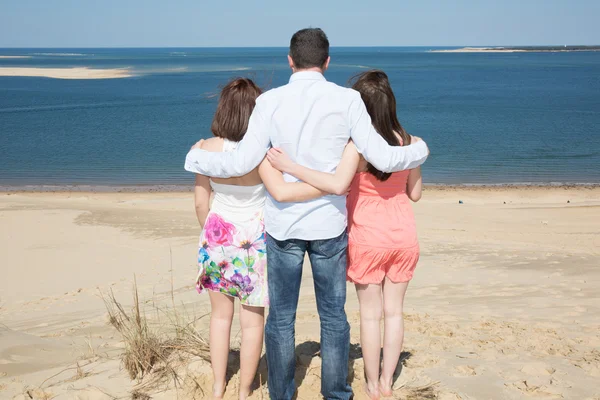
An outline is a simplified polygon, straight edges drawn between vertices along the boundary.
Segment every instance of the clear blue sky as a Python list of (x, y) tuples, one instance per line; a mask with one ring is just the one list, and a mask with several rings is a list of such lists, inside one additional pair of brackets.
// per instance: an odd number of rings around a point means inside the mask
[(294, 31), (308, 26), (321, 27), (326, 31), (333, 46), (493, 45), (600, 44), (600, 0), (340, 0), (259, 1), (217, 0), (0, 0), (0, 47), (167, 47), (242, 46), (287, 46)]

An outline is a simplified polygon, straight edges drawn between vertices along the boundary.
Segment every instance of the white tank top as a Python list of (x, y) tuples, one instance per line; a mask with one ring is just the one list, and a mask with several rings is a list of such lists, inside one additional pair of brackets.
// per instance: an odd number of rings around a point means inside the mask
[[(266, 196), (266, 192), (264, 184), (260, 184), (251, 186), (245, 186), (226, 184), (214, 183), (211, 178), (210, 183), (211, 187), (214, 192), (214, 199), (211, 207), (211, 211), (229, 214), (235, 214), (251, 212), (260, 210), (264, 207)], [(238, 143), (224, 139), (223, 148), (223, 152), (230, 152), (237, 148)]]

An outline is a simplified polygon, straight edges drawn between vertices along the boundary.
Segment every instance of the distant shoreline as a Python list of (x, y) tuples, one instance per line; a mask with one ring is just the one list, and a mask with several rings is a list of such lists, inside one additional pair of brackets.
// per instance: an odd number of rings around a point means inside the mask
[[(80, 193), (185, 193), (193, 191), (193, 183), (189, 185), (75, 185), (26, 185), (22, 186), (0, 185), (0, 193), (8, 194), (15, 193), (69, 193), (73, 192)], [(489, 183), (487, 184), (428, 184), (424, 185), (426, 189), (438, 191), (451, 190), (471, 190), (475, 191), (482, 190), (492, 191), (496, 190), (529, 189), (596, 189), (600, 188), (600, 183), (505, 183), (495, 184)]]
[(428, 52), (439, 53), (502, 53), (525, 52), (579, 52), (600, 51), (600, 46), (523, 46), (519, 47), (466, 47), (455, 49), (445, 49), (431, 50)]

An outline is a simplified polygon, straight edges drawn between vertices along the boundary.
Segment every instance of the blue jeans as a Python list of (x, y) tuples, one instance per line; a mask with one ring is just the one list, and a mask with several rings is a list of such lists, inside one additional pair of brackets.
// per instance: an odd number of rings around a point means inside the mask
[(352, 398), (352, 391), (347, 381), (349, 352), (350, 330), (345, 311), (346, 291), (347, 235), (345, 231), (340, 237), (325, 240), (309, 241), (294, 239), (279, 241), (267, 234), (268, 281), (270, 305), (265, 331), (265, 338), (268, 369), (268, 384), (271, 400), (291, 400), (296, 390), (294, 377), (295, 373), (295, 321), (301, 281), (304, 256), (307, 251), (311, 262), (318, 311), (321, 325), (321, 356), (322, 360), (321, 381), (321, 393), (327, 399), (335, 399), (346, 400)]

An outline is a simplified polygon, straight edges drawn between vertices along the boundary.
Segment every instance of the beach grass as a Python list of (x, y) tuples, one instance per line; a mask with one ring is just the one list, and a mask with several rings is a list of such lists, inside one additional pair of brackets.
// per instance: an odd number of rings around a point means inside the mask
[(184, 378), (178, 371), (186, 362), (195, 357), (207, 361), (211, 360), (208, 341), (195, 329), (195, 322), (206, 315), (196, 318), (190, 318), (186, 312), (182, 312), (175, 307), (173, 290), (171, 293), (172, 305), (167, 307), (160, 307), (152, 303), (153, 310), (159, 318), (155, 321), (149, 321), (143, 308), (143, 304), (140, 300), (136, 279), (134, 277), (133, 298), (133, 304), (130, 311), (117, 299), (112, 291), (101, 295), (108, 313), (109, 323), (120, 333), (124, 348), (121, 358), (124, 367), (132, 380), (137, 380), (138, 384), (132, 394), (132, 398), (143, 399), (145, 391), (153, 389), (168, 381), (172, 381), (176, 388), (183, 384)]

